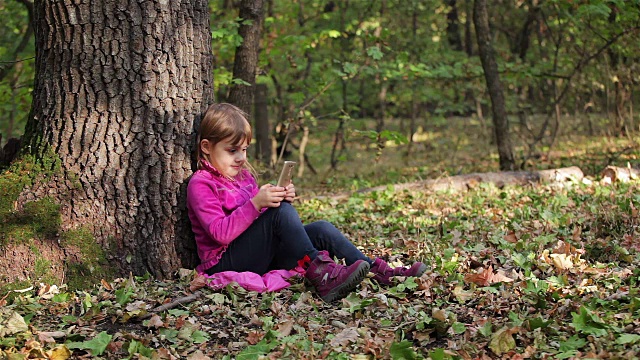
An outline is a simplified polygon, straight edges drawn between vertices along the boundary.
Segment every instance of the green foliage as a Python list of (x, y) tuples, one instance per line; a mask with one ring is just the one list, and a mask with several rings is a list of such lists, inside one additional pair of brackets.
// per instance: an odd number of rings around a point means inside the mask
[(33, 36), (28, 37), (26, 45), (22, 51), (18, 51), (24, 36), (27, 32), (28, 19), (27, 8), (19, 2), (5, 1), (0, 4), (0, 10), (3, 20), (0, 24), (0, 74), (5, 74), (4, 78), (0, 79), (0, 133), (3, 139), (0, 145), (2, 147), (9, 137), (20, 137), (23, 133), (29, 111), (31, 106), (33, 76), (34, 78), (34, 62), (35, 50)]
[(112, 337), (113, 336), (103, 331), (98, 334), (97, 336), (92, 339), (87, 341), (77, 342), (70, 342), (66, 343), (67, 347), (71, 349), (80, 349), (89, 350), (93, 356), (99, 356), (103, 354), (111, 341)]

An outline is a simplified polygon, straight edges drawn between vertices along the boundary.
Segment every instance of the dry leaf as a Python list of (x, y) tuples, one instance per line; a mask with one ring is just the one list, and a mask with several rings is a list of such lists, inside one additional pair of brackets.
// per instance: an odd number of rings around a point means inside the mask
[(113, 289), (113, 288), (110, 283), (103, 279), (101, 279), (101, 283), (104, 288), (109, 291), (112, 291)]
[(504, 240), (511, 243), (517, 243), (518, 241), (518, 239), (515, 233), (516, 232), (511, 231), (506, 235), (504, 236)]
[(207, 277), (203, 275), (199, 274), (198, 273), (190, 283), (190, 287), (189, 288), (191, 292), (192, 292), (201, 288), (205, 287), (207, 284)]
[(515, 347), (515, 340), (512, 335), (514, 331), (505, 327), (492, 334), (491, 341), (489, 347), (495, 354), (500, 355), (507, 352)]
[(159, 315), (155, 314), (148, 320), (148, 321), (146, 324), (147, 327), (159, 328), (164, 326), (165, 325)]
[(51, 332), (39, 332), (37, 333), (39, 341), (43, 343), (54, 343), (56, 342), (55, 338), (62, 338), (66, 336), (66, 333), (62, 331), (55, 331)]
[(465, 275), (464, 281), (474, 283), (481, 286), (487, 286), (491, 284), (491, 280), (493, 276), (493, 270), (491, 265), (486, 269), (481, 268), (479, 272)]
[(201, 350), (197, 350), (197, 351), (193, 353), (187, 357), (187, 360), (211, 360), (211, 358), (205, 355), (204, 354)]
[(559, 254), (556, 253), (548, 255), (551, 257), (553, 264), (557, 269), (561, 270), (565, 270), (573, 268), (573, 262), (570, 256), (568, 256), (565, 254)]
[(47, 355), (49, 360), (65, 360), (71, 357), (71, 353), (69, 349), (68, 349), (66, 345), (60, 345), (51, 350), (46, 352)]
[(281, 323), (276, 326), (276, 331), (280, 334), (277, 336), (281, 337), (284, 337), (289, 336), (293, 328), (294, 323), (295, 325), (295, 320), (291, 319), (289, 319)]
[(331, 338), (330, 344), (332, 347), (345, 346), (352, 342), (355, 342), (359, 336), (356, 327), (350, 327), (343, 330), (332, 339)]
[(246, 339), (249, 344), (254, 345), (258, 343), (263, 338), (264, 334), (264, 332), (260, 331), (250, 331), (248, 334)]

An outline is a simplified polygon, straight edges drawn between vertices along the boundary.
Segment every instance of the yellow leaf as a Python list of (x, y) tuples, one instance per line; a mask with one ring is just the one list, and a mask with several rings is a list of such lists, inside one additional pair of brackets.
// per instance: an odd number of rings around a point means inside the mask
[(64, 345), (60, 345), (49, 351), (47, 351), (48, 359), (53, 360), (65, 360), (69, 358), (70, 358), (71, 354), (70, 350), (63, 344)]
[(565, 270), (573, 268), (573, 262), (570, 257), (565, 254), (552, 254), (548, 255), (550, 256), (552, 260), (555, 267), (560, 270)]
[(500, 355), (507, 352), (515, 347), (515, 341), (512, 335), (512, 330), (508, 329), (506, 326), (501, 329), (493, 334), (489, 347), (495, 354)]
[(474, 293), (470, 291), (465, 291), (463, 287), (461, 286), (456, 286), (452, 292), (458, 301), (458, 302), (463, 303), (474, 297)]

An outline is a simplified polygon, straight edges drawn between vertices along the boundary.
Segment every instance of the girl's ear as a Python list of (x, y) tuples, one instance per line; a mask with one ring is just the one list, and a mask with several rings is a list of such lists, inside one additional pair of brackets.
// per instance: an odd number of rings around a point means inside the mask
[(200, 142), (200, 149), (203, 154), (210, 155), (210, 147), (211, 143), (209, 140), (205, 139)]

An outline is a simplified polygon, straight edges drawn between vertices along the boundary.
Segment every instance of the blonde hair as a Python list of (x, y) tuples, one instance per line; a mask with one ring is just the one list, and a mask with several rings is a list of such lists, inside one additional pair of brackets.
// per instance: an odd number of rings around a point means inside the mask
[[(215, 144), (225, 140), (229, 140), (231, 144), (250, 143), (252, 138), (252, 130), (246, 113), (236, 106), (228, 103), (211, 104), (206, 111), (200, 124), (197, 140), (197, 148), (198, 170), (203, 168), (202, 161), (207, 159), (201, 149), (201, 141), (205, 139)], [(257, 177), (254, 169), (246, 160), (243, 166), (250, 171), (254, 177)]]

